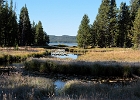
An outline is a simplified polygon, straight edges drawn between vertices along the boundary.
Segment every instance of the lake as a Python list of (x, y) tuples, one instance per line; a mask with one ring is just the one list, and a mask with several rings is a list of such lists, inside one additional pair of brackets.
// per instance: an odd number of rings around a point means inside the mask
[(77, 43), (49, 43), (50, 46), (55, 45), (62, 45), (73, 46), (77, 46)]

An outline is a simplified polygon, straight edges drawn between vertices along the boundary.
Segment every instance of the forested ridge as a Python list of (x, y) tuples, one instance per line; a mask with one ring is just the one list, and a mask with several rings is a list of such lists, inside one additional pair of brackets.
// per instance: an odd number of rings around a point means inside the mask
[(116, 0), (102, 0), (102, 2), (98, 10), (98, 13), (95, 20), (91, 26), (90, 21), (90, 20), (87, 14), (84, 15), (82, 19), (81, 23), (79, 26), (77, 37), (78, 46), (84, 48), (89, 47), (87, 46), (98, 47), (102, 47), (100, 48), (107, 47), (121, 47), (126, 48), (130, 47), (139, 48), (140, 46), (140, 0), (130, 0), (130, 5), (128, 5), (124, 2), (121, 3), (118, 9), (116, 5)]
[[(26, 5), (21, 8), (19, 18), (17, 18), (17, 15), (15, 11), (16, 10), (16, 6), (17, 5), (13, 6), (13, 1), (11, 0), (11, 2), (9, 3), (5, 0), (0, 0), (0, 46), (4, 47), (5, 46), (34, 46), (47, 45), (45, 44), (49, 43), (49, 37), (45, 31), (44, 30), (42, 24), (42, 22), (40, 21), (36, 24), (33, 20), (33, 22), (30, 21), (28, 9), (27, 9)], [(17, 20), (18, 19), (20, 20)]]
[(50, 43), (76, 43), (76, 36), (72, 36), (64, 35), (61, 36), (49, 35)]

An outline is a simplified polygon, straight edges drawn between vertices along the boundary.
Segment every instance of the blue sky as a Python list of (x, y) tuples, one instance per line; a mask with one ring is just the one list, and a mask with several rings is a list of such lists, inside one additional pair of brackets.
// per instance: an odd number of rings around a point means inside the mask
[[(76, 36), (77, 34), (78, 28), (82, 19), (83, 15), (86, 14), (88, 15), (90, 20), (90, 24), (92, 24), (94, 21), (98, 12), (98, 7), (99, 9), (102, 0), (13, 0), (14, 5), (16, 2), (16, 7), (17, 17), (20, 13), (20, 11), (22, 7), (26, 4), (27, 8), (28, 8), (30, 20), (31, 22), (35, 21), (37, 24), (39, 20), (42, 22), (44, 30), (46, 31), (48, 35), (58, 35), (56, 36), (67, 35)], [(117, 4), (117, 6), (119, 6), (121, 2), (126, 2), (128, 6), (130, 0), (116, 0)], [(9, 3), (10, 0), (8, 0)]]

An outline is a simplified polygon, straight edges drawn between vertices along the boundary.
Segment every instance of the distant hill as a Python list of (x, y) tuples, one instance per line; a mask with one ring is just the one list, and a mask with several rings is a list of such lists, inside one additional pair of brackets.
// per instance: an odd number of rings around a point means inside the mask
[(64, 35), (61, 36), (49, 35), (50, 43), (76, 43), (76, 36), (72, 36)]

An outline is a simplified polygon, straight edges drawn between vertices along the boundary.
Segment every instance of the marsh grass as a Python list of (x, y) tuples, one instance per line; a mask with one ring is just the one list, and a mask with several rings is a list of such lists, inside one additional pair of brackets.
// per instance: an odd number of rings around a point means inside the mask
[(73, 81), (68, 81), (65, 85), (63, 89), (60, 92), (59, 90), (59, 94), (58, 97), (52, 98), (52, 100), (62, 100), (60, 99), (65, 100), (139, 100), (140, 98), (140, 90), (139, 92), (140, 86), (140, 81), (139, 81), (136, 83), (132, 83), (130, 87), (130, 84), (129, 86), (121, 87), (122, 86), (117, 87), (109, 85), (103, 84), (101, 84), (97, 83), (97, 84), (90, 82), (84, 82), (76, 80), (71, 80)]
[(93, 49), (89, 49), (88, 52), (85, 52), (87, 53), (78, 57), (79, 60), (90, 61), (114, 61), (129, 62), (136, 62), (140, 61), (140, 57), (139, 53), (140, 55), (140, 50), (136, 50), (129, 48), (105, 48), (99, 49), (101, 48), (97, 48)]
[(30, 48), (32, 47), (24, 48), (26, 47), (22, 48), (20, 46), (18, 50), (12, 49), (6, 49), (8, 48), (4, 49), (0, 48), (0, 62), (16, 62), (23, 61), (29, 57), (39, 57), (45, 55), (49, 54), (48, 53), (45, 49), (41, 48)]
[(137, 63), (133, 62), (135, 63), (129, 62), (131, 63), (125, 62), (116, 62), (112, 61), (94, 62), (88, 62), (84, 61), (72, 60), (65, 59), (65, 60), (53, 58), (42, 58), (38, 59), (34, 58), (32, 60), (25, 62), (25, 69), (31, 71), (35, 71), (45, 73), (63, 74), (76, 75), (96, 76), (115, 77), (120, 77), (127, 78), (132, 77), (132, 74), (140, 75), (140, 66), (138, 62)]
[(9, 76), (3, 75), (5, 76), (1, 75), (0, 78), (0, 99), (3, 100), (26, 100), (24, 99), (31, 100), (38, 100), (39, 97), (41, 99), (45, 97), (48, 98), (48, 97), (53, 95), (54, 93), (54, 85), (52, 81), (52, 80), (46, 78), (36, 77), (27, 76), (23, 76), (20, 74), (13, 74)]

